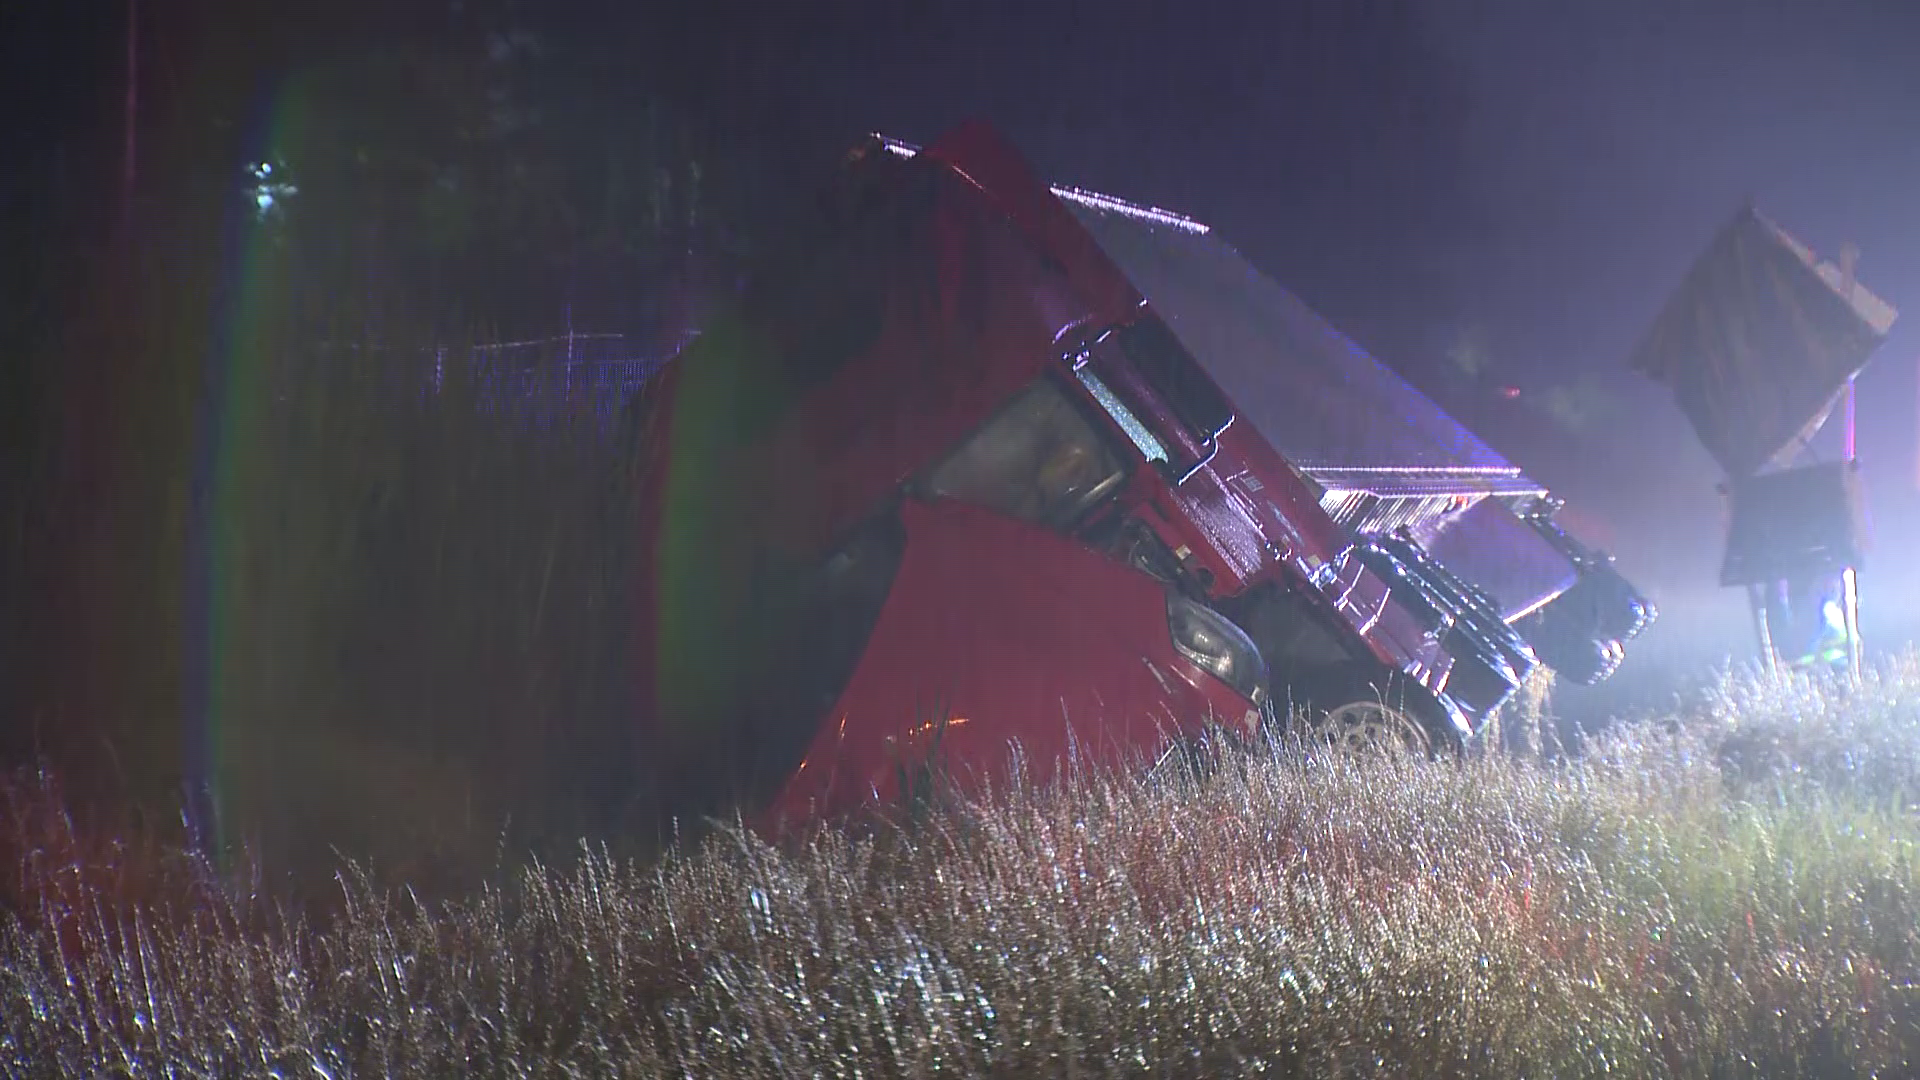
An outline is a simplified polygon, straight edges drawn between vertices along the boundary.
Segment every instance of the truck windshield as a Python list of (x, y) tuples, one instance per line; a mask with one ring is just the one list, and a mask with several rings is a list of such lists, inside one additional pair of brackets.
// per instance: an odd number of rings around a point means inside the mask
[(1061, 530), (1072, 529), (1095, 506), (1122, 487), (1128, 468), (1095, 427), (1085, 411), (1053, 378), (1041, 378), (1018, 395), (925, 476), (920, 486), (927, 495), (953, 498), (980, 505), (1022, 520)]
[(1139, 373), (1163, 398), (1181, 424), (1200, 442), (1206, 443), (1218, 437), (1234, 419), (1232, 406), (1166, 324), (1156, 317), (1149, 316), (1121, 328), (1117, 335), (1121, 350)]

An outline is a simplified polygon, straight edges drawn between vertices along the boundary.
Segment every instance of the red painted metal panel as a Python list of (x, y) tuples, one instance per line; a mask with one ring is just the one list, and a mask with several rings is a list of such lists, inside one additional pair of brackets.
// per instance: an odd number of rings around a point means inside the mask
[(901, 780), (933, 761), (949, 768), (957, 781), (1004, 768), (1017, 741), (1036, 782), (1044, 782), (1072, 749), (1086, 760), (1117, 763), (1149, 754), (1171, 734), (1199, 729), (1212, 717), (1231, 724), (1249, 724), (1250, 703), (1175, 651), (1168, 626), (1165, 590), (1158, 582), (1069, 539), (956, 501), (905, 504), (906, 554), (865, 656), (771, 814), (800, 821), (896, 797)]

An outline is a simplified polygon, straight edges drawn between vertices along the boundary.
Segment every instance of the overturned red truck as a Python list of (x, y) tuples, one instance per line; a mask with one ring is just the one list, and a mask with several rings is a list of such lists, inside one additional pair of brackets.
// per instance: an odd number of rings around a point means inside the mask
[(777, 819), (809, 818), (899, 796), (932, 770), (967, 777), (1006, 769), (1017, 744), (1035, 780), (1068, 756), (1107, 762), (1152, 755), (1208, 727), (1304, 723), (1316, 737), (1444, 752), (1462, 746), (1541, 659), (1585, 682), (1604, 677), (1652, 610), (1609, 566), (1554, 526), (1548, 493), (1188, 219), (1088, 192), (1049, 187), (988, 127), (967, 124), (923, 150), (877, 137), (852, 152), (812, 222), (752, 278), (739, 302), (635, 397), (628, 419), (642, 499), (640, 678), (651, 722), (648, 752), (666, 779), (733, 796)]

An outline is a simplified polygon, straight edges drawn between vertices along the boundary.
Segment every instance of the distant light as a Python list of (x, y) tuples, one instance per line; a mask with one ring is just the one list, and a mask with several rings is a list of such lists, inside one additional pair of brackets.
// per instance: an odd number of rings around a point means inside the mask
[[(1058, 197), (1093, 208), (1172, 227), (1198, 235), (1206, 235), (1211, 231), (1209, 226), (1171, 211), (1135, 203), (1112, 196), (1079, 188), (1052, 186), (1049, 190)], [(918, 154), (920, 147), (875, 132), (872, 136), (880, 141), (884, 149), (900, 157), (910, 158)]]
[(1521, 392), (1517, 386), (1508, 385), (1501, 387), (1500, 392), (1501, 396), (1509, 400), (1517, 399), (1520, 396)]
[(1827, 599), (1822, 606), (1822, 616), (1825, 627), (1840, 635), (1846, 635), (1846, 621), (1844, 608), (1838, 599)]
[[(272, 161), (259, 161), (248, 164), (245, 171), (253, 182), (247, 188), (257, 217), (263, 219), (270, 214), (288, 198), (298, 192), (298, 188), (284, 179), (275, 179), (276, 167)], [(279, 171), (284, 177), (284, 170)]]

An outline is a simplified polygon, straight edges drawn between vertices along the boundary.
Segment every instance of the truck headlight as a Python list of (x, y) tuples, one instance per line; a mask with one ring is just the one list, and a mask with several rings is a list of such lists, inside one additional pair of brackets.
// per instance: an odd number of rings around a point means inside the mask
[(1259, 705), (1267, 696), (1268, 673), (1266, 663), (1250, 637), (1229, 619), (1210, 608), (1170, 590), (1167, 601), (1168, 621), (1174, 646), (1182, 655), (1224, 682), (1250, 701)]

